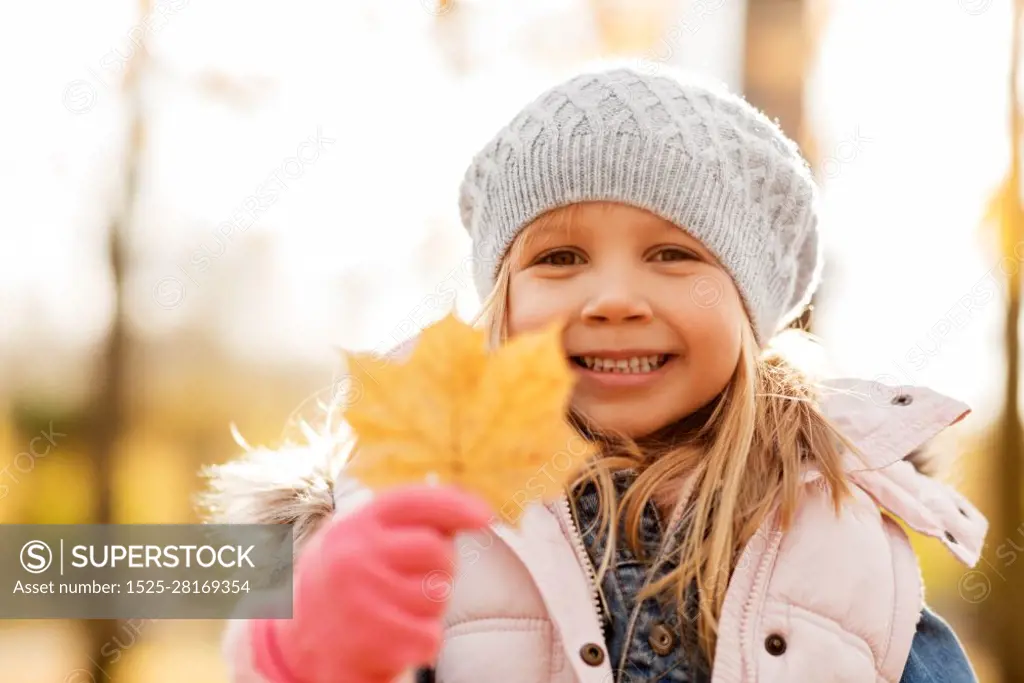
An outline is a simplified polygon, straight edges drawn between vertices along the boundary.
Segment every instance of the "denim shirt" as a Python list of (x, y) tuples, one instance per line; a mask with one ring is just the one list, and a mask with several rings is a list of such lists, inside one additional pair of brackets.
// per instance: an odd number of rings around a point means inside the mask
[[(693, 618), (696, 606), (696, 592), (691, 589), (687, 595), (687, 619), (680, 619), (675, 604), (650, 597), (637, 606), (637, 595), (646, 582), (651, 569), (650, 560), (657, 556), (662, 540), (662, 523), (655, 506), (650, 502), (641, 518), (639, 537), (646, 555), (638, 559), (625, 540), (625, 524), (620, 524), (618, 543), (601, 585), (605, 639), (615, 683), (637, 683), (641, 681), (659, 681), (667, 683), (707, 683), (710, 679), (709, 668), (699, 656)], [(594, 568), (598, 567), (604, 555), (607, 535), (599, 533), (596, 523), (599, 505), (596, 487), (589, 483), (576, 492), (576, 522)], [(632, 478), (628, 473), (616, 472), (613, 478), (619, 497), (623, 495)], [(669, 561), (654, 569), (653, 578), (661, 578), (677, 565)]]
[[(645, 583), (651, 565), (634, 556), (620, 528), (618, 545), (601, 585), (605, 638), (615, 683), (657, 682), (662, 683), (708, 683), (710, 679), (709, 667), (697, 651), (693, 617), (696, 613), (696, 593), (692, 588), (687, 593), (686, 619), (679, 619), (674, 605), (662, 604), (655, 598), (648, 598), (637, 608), (636, 595)], [(940, 617), (926, 607), (912, 642), (911, 652), (900, 683), (978, 683), (957, 636)], [(596, 488), (590, 483), (576, 492), (576, 521), (594, 567), (600, 566), (607, 536), (599, 534), (596, 523), (598, 500)], [(649, 503), (641, 519), (640, 537), (648, 560), (657, 556), (663, 531), (660, 517), (653, 503)], [(629, 476), (618, 472), (614, 479), (620, 497), (629, 483)], [(654, 569), (657, 578), (669, 572), (676, 564), (670, 562)]]

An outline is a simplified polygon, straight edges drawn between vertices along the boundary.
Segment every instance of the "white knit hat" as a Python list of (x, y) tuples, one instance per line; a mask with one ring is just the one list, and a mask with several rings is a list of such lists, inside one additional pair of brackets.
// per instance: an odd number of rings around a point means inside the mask
[(822, 261), (817, 228), (816, 187), (810, 171), (795, 144), (774, 123), (740, 97), (669, 70), (647, 75), (626, 67), (581, 74), (551, 88), (527, 105), (473, 158), (460, 188), (460, 216), (473, 241), (475, 284), (482, 299), (491, 291), (500, 263), (518, 232), (541, 214), (553, 208), (582, 201), (614, 201), (646, 209), (674, 223), (701, 241), (733, 276), (761, 345), (802, 311), (819, 283)]

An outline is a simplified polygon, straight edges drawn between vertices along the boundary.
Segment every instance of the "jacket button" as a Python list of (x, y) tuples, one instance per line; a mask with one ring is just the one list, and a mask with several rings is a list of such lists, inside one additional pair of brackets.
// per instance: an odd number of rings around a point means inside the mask
[(653, 626), (649, 635), (648, 641), (655, 653), (661, 656), (667, 655), (671, 653), (676, 643), (675, 635), (667, 626), (661, 623), (658, 623)]
[(905, 406), (911, 404), (913, 400), (912, 396), (908, 394), (898, 394), (891, 399), (891, 404), (899, 406)]
[(765, 648), (770, 655), (775, 656), (780, 656), (786, 651), (787, 645), (785, 639), (781, 636), (777, 634), (770, 634), (765, 641)]
[(946, 531), (945, 533), (945, 537), (950, 543), (955, 544), (957, 543), (957, 540), (950, 532)]
[(580, 650), (580, 655), (584, 662), (591, 666), (598, 666), (602, 664), (604, 660), (604, 651), (599, 645), (592, 643), (586, 643)]

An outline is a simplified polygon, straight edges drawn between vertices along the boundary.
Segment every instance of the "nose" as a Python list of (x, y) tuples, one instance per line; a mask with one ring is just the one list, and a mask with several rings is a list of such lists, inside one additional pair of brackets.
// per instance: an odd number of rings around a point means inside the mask
[(623, 283), (605, 280), (593, 293), (584, 306), (582, 316), (587, 322), (605, 323), (645, 322), (651, 320), (653, 316), (648, 300), (638, 292)]

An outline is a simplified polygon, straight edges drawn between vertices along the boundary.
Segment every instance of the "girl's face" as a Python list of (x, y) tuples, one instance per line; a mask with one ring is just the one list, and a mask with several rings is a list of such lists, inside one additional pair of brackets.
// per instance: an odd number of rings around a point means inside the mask
[(525, 229), (510, 253), (508, 331), (510, 336), (543, 327), (559, 317), (567, 320), (562, 342), (578, 376), (572, 404), (601, 430), (611, 430), (636, 439), (645, 436), (703, 407), (724, 389), (738, 364), (745, 311), (731, 277), (701, 243), (668, 221), (641, 209), (609, 202), (587, 202), (546, 214)]

